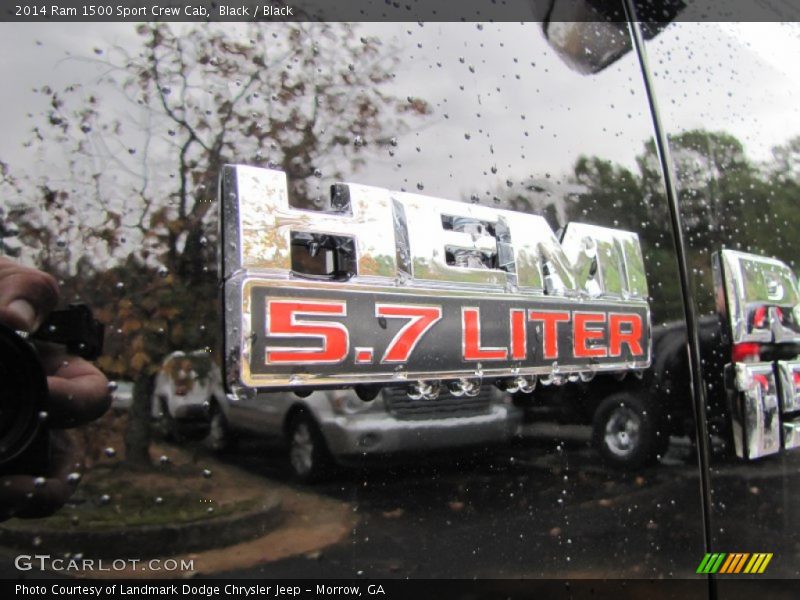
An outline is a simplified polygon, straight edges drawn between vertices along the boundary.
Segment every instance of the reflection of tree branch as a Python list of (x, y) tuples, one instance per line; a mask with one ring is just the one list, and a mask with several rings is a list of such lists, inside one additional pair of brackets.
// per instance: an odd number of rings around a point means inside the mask
[(181, 147), (179, 158), (179, 174), (180, 179), (179, 196), (179, 207), (178, 214), (180, 219), (185, 219), (188, 197), (187, 173), (188, 169), (186, 157), (191, 146), (194, 140), (190, 137)]
[[(302, 186), (314, 167), (325, 168), (328, 177), (348, 164), (355, 168), (363, 163), (362, 149), (351, 146), (353, 132), (372, 142), (406, 131), (402, 109), (418, 110), (379, 88), (390, 84), (392, 68), (397, 61), (397, 45), (361, 40), (349, 28), (327, 25), (291, 24), (269, 42), (255, 25), (242, 34), (256, 38), (258, 43), (241, 43), (222, 30), (196, 28), (178, 32), (165, 25), (138, 28), (142, 53), (115, 44), (98, 57), (70, 57), (96, 66), (93, 87), (79, 92), (92, 100), (78, 107), (72, 85), (50, 95), (52, 111), (59, 118), (40, 130), (40, 147), (54, 139), (72, 165), (63, 189), (86, 187), (99, 211), (96, 221), (111, 215), (100, 228), (107, 229), (120, 212), (122, 226), (131, 228), (133, 242), (143, 237), (143, 256), (155, 256), (177, 243), (172, 256), (206, 252), (190, 244), (206, 230), (210, 205), (198, 190), (211, 188), (219, 163), (231, 154), (238, 156), (272, 145), (271, 159), (285, 165), (292, 160)], [(165, 151), (180, 163), (167, 192), (149, 195), (157, 180), (160, 185), (163, 162), (152, 153)], [(110, 101), (98, 105), (95, 89), (108, 83), (131, 106), (140, 106), (146, 117)], [(169, 240), (167, 230), (179, 226), (191, 237), (183, 247), (183, 235)], [(167, 124), (181, 133), (162, 137), (154, 128)], [(125, 135), (133, 135), (141, 131), (135, 144), (138, 154), (131, 152)], [(89, 135), (77, 126), (88, 123), (96, 130)], [(112, 240), (104, 231), (97, 239)]]
[(142, 154), (142, 164), (143, 164), (141, 185), (139, 189), (139, 196), (144, 206), (137, 223), (136, 228), (143, 234), (147, 231), (144, 222), (151, 210), (154, 199), (147, 196), (147, 190), (149, 183), (149, 171), (147, 167), (147, 161), (149, 157), (149, 149), (152, 138), (150, 124), (148, 122), (148, 127), (145, 129), (146, 133), (144, 148)]
[(156, 50), (156, 30), (154, 29), (151, 43), (153, 76), (158, 99), (167, 116), (186, 130), (191, 138), (198, 142), (204, 150), (209, 151), (210, 150), (187, 120), (178, 116), (175, 112), (169, 105), (162, 81), (162, 77), (159, 68), (159, 61)]
[(225, 137), (228, 132), (230, 121), (237, 103), (241, 100), (253, 84), (258, 79), (259, 75), (258, 70), (249, 77), (247, 82), (229, 104), (229, 106), (221, 125), (219, 133), (210, 150), (213, 156), (220, 156), (225, 143)]

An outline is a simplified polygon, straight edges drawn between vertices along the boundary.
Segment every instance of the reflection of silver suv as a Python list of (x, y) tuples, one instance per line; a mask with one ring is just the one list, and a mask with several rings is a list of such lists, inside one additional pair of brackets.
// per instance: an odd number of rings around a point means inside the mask
[(510, 404), (510, 397), (492, 386), (484, 386), (478, 395), (457, 397), (444, 393), (434, 400), (411, 399), (404, 388), (385, 388), (371, 400), (363, 400), (351, 389), (315, 391), (304, 397), (291, 392), (270, 392), (211, 405), (211, 444), (220, 448), (228, 444), (232, 431), (281, 437), (288, 443), (292, 470), (299, 479), (311, 482), (324, 474), (330, 462), (346, 464), (360, 457), (402, 452), (421, 451), (507, 441), (516, 434), (521, 420), (521, 411)]
[(179, 439), (182, 432), (194, 427), (207, 427), (211, 409), (217, 398), (223, 398), (219, 368), (213, 361), (210, 355), (204, 350), (198, 350), (189, 353), (178, 351), (172, 353), (165, 358), (155, 379), (151, 405), (151, 414), (158, 432), (164, 436)]
[(521, 421), (522, 411), (511, 404), (510, 396), (490, 385), (483, 386), (477, 395), (456, 397), (447, 392), (432, 400), (410, 398), (405, 387), (385, 388), (367, 395), (348, 389), (314, 391), (304, 396), (291, 392), (258, 393), (250, 397), (233, 400), (223, 392), (219, 368), (204, 350), (188, 353), (180, 351), (168, 355), (155, 379), (152, 407), (156, 428), (163, 436), (178, 440), (189, 430), (201, 428), (208, 431), (208, 442), (215, 450), (223, 450), (230, 444), (234, 435), (240, 433), (280, 439), (288, 445), (291, 468), (299, 479), (310, 482), (320, 477), (333, 462), (345, 465), (358, 457), (459, 447), (507, 441), (516, 434)]

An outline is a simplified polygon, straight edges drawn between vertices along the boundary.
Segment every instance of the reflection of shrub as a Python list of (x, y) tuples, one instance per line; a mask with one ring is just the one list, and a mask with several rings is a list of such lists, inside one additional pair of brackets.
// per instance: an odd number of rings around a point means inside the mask
[[(219, 489), (195, 471), (179, 472), (172, 470), (162, 473), (155, 472), (135, 473), (106, 466), (98, 466), (85, 478), (73, 499), (75, 506), (57, 512), (46, 520), (46, 528), (73, 530), (77, 527), (94, 530), (153, 525), (171, 525), (202, 521), (257, 509), (263, 503), (255, 494), (229, 501), (219, 501)], [(11, 522), (12, 527), (26, 528), (29, 521)]]

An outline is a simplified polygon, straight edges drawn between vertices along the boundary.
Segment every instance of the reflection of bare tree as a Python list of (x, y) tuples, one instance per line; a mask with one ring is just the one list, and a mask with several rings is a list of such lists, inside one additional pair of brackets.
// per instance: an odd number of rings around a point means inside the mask
[[(35, 128), (35, 144), (56, 143), (67, 152), (72, 185), (62, 180), (50, 188), (82, 194), (82, 203), (107, 218), (109, 243), (112, 247), (136, 229), (147, 248), (157, 253), (166, 242), (172, 261), (197, 255), (205, 221), (213, 202), (220, 162), (225, 160), (272, 165), (289, 172), (300, 204), (313, 202), (314, 174), (334, 178), (343, 167), (361, 165), (360, 155), (368, 141), (394, 136), (405, 126), (401, 113), (427, 114), (428, 106), (418, 99), (400, 101), (382, 92), (380, 87), (390, 80), (395, 63), (394, 53), (375, 38), (358, 38), (351, 26), (283, 24), (280, 29), (253, 25), (241, 28), (234, 37), (229, 28), (198, 27), (178, 32), (164, 24), (138, 27), (143, 44), (138, 52), (118, 47), (89, 59), (102, 73), (92, 85), (72, 85), (58, 92), (45, 85), (41, 90), (52, 104), (46, 122)], [(181, 219), (181, 227), (170, 232), (171, 221)], [(113, 97), (112, 88), (122, 93), (124, 103)], [(107, 232), (94, 226), (87, 236)]]
[[(142, 45), (134, 49), (117, 46), (80, 59), (97, 68), (98, 77), (90, 83), (76, 84), (57, 90), (45, 85), (38, 91), (48, 99), (49, 110), (37, 120), (32, 143), (53, 166), (30, 196), (28, 212), (15, 214), (22, 222), (23, 236), (46, 257), (54, 243), (83, 250), (81, 279), (66, 285), (89, 298), (117, 333), (110, 341), (111, 353), (101, 360), (110, 373), (136, 378), (134, 422), (146, 422), (146, 381), (161, 356), (173, 349), (214, 346), (217, 333), (216, 248), (216, 180), (222, 164), (231, 162), (273, 166), (289, 172), (294, 204), (309, 206), (322, 203), (321, 184), (361, 165), (366, 146), (383, 142), (405, 130), (407, 118), (429, 113), (428, 105), (420, 99), (399, 100), (382, 90), (392, 77), (397, 55), (378, 38), (359, 37), (354, 27), (342, 24), (278, 24), (274, 27), (252, 24), (239, 27), (140, 25), (136, 30)], [(132, 460), (146, 461), (146, 428), (139, 428), (127, 453)], [(42, 260), (43, 267), (65, 271), (76, 266), (77, 255), (65, 265), (56, 260)]]

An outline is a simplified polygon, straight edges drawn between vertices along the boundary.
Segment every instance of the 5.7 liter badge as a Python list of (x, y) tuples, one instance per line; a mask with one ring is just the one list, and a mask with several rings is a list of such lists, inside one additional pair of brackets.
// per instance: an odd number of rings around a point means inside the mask
[(487, 377), (523, 383), (538, 375), (553, 378), (588, 377), (597, 372), (639, 370), (650, 365), (650, 324), (646, 280), (638, 237), (634, 233), (575, 223), (569, 225), (559, 241), (541, 216), (352, 184), (333, 185), (331, 211), (300, 210), (289, 206), (285, 173), (245, 166), (226, 166), (220, 182), (225, 315), (226, 379), (229, 384), (260, 388), (461, 380)]

